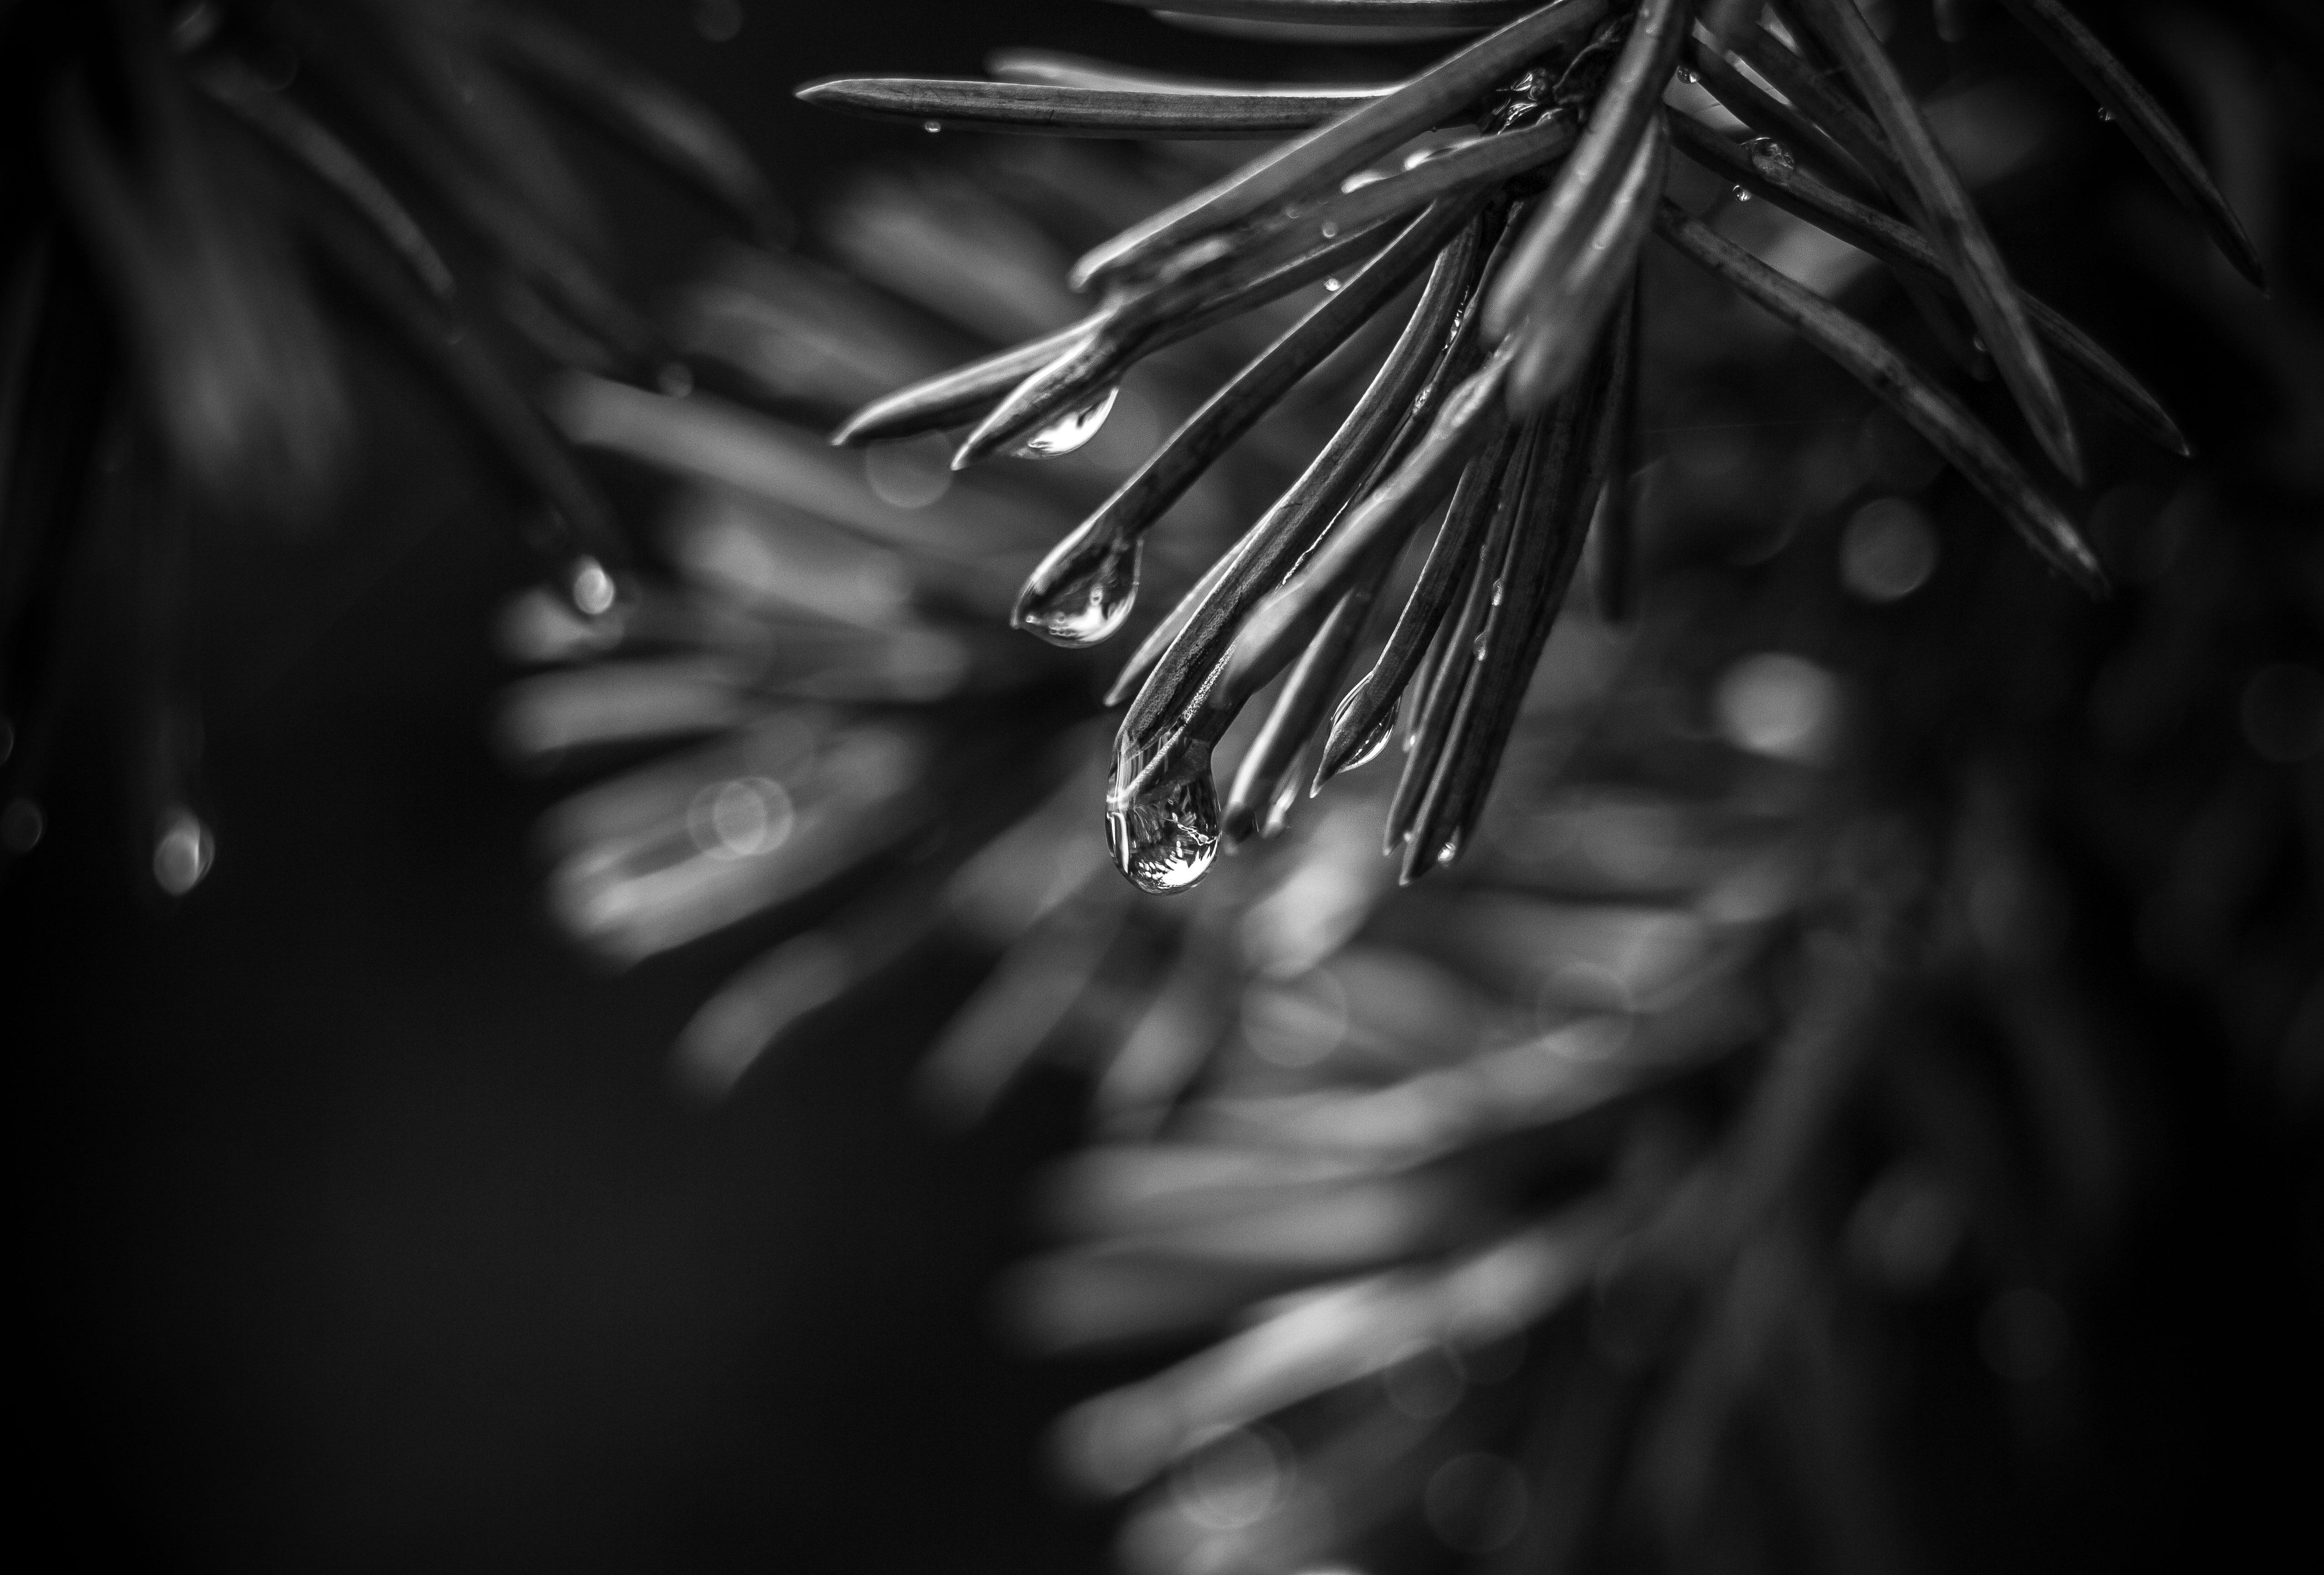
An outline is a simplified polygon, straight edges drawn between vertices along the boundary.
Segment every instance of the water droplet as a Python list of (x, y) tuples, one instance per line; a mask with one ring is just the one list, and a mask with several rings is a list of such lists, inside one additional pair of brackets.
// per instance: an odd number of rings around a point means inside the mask
[(1325, 220), (1319, 226), (1319, 232), (1323, 238), (1327, 239), (1336, 238), (1340, 232), (1340, 227), (1336, 222)]
[(1752, 195), (1748, 189), (1740, 184), (1732, 187), (1732, 197), (1738, 203), (1747, 203), (1752, 199)]
[(1086, 559), (1040, 594), (1028, 583), (1011, 615), (1016, 626), (1053, 644), (1077, 649), (1102, 642), (1116, 632), (1133, 605), (1139, 584), (1141, 545), (1133, 540), (1126, 545), (1117, 542), (1102, 550), (1093, 561)]
[(2098, 118), (2104, 123), (2113, 123), (2116, 118), (2115, 112), (2109, 107), (2101, 106), (2098, 111)]
[[(1342, 770), (1353, 769), (1369, 763), (1382, 753), (1394, 730), (1395, 713), (1392, 707), (1385, 711), (1341, 766)], [(1367, 690), (1360, 685), (1342, 699), (1336, 710), (1333, 720), (1335, 732), (1342, 718), (1350, 714)]]
[(214, 861), (215, 844), (208, 827), (189, 810), (180, 805), (164, 815), (153, 848), (152, 868), (155, 881), (164, 892), (173, 897), (185, 895), (208, 873)]
[(1691, 86), (1700, 85), (1701, 78), (1698, 73), (1691, 67), (1681, 66), (1677, 73), (1683, 82)]
[(1457, 859), (1461, 846), (1461, 836), (1456, 833), (1446, 840), (1439, 852), (1438, 863), (1448, 865)]
[(1010, 453), (1017, 457), (1036, 458), (1056, 457), (1074, 452), (1091, 441), (1102, 428), (1118, 399), (1119, 385), (1109, 386), (1090, 401), (1034, 433)]
[(1751, 140), (1748, 151), (1755, 166), (1769, 172), (1788, 176), (1796, 172), (1797, 165), (1795, 157), (1783, 143), (1775, 139), (1763, 137)]
[(1215, 858), (1220, 834), (1220, 807), (1209, 769), (1210, 750), (1204, 745), (1183, 746), (1176, 758), (1145, 780), (1125, 798), (1117, 797), (1110, 785), (1106, 806), (1108, 847), (1119, 868), (1141, 891), (1167, 895), (1189, 889), (1204, 876)]
[(942, 128), (940, 121), (930, 119), (923, 123), (923, 131), (931, 134), (939, 133)]
[(1481, 632), (1474, 638), (1471, 648), (1474, 659), (1480, 661), (1485, 659), (1488, 647), (1488, 639), (1486, 634)]
[(1327, 277), (1323, 283), (1327, 293), (1337, 293), (1342, 287), (1342, 282), (1337, 277)]
[(575, 563), (569, 585), (571, 599), (576, 609), (586, 616), (597, 617), (610, 611), (615, 600), (615, 585), (611, 576), (594, 557), (584, 556)]

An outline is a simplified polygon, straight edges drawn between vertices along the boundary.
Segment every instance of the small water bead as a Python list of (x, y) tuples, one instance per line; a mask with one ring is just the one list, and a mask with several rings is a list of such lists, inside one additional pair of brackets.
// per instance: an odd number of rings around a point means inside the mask
[(1797, 169), (1796, 158), (1787, 147), (1776, 139), (1762, 137), (1751, 140), (1747, 149), (1754, 164), (1766, 170), (1784, 175), (1794, 174)]
[(2117, 118), (2115, 113), (2110, 107), (2101, 106), (2098, 110), (2098, 118), (2105, 123), (2112, 123)]
[(1327, 220), (1319, 225), (1319, 232), (1323, 238), (1327, 239), (1336, 238), (1340, 232), (1340, 226), (1336, 222)]
[(1681, 66), (1678, 69), (1677, 74), (1681, 81), (1690, 86), (1700, 86), (1702, 78), (1692, 67)]
[(1139, 585), (1142, 547), (1134, 541), (1102, 553), (1094, 563), (1063, 579), (1038, 596), (1029, 585), (1011, 614), (1016, 626), (1048, 642), (1069, 649), (1082, 649), (1100, 643), (1116, 632), (1133, 606)]
[(153, 847), (152, 867), (154, 882), (169, 896), (184, 896), (203, 880), (214, 864), (215, 841), (206, 824), (188, 808), (176, 806), (164, 816)]
[(1021, 446), (1010, 451), (1014, 456), (1028, 458), (1056, 457), (1073, 453), (1088, 444), (1101, 430), (1116, 402), (1120, 385), (1109, 386), (1088, 401), (1029, 436)]
[(1327, 277), (1323, 282), (1323, 288), (1327, 293), (1337, 293), (1342, 287), (1342, 282), (1337, 277)]
[(930, 119), (924, 122), (922, 129), (927, 133), (932, 134), (939, 133), (943, 127), (938, 120)]
[(1209, 749), (1201, 747), (1186, 749), (1178, 760), (1135, 789), (1126, 799), (1116, 797), (1110, 785), (1105, 806), (1108, 849), (1120, 871), (1143, 892), (1167, 895), (1188, 889), (1204, 875), (1215, 859), (1220, 837), (1221, 810), (1209, 769)]
[(595, 557), (584, 556), (575, 562), (569, 584), (570, 598), (577, 611), (591, 618), (601, 616), (611, 610), (615, 600), (616, 589), (613, 579)]
[(1752, 200), (1752, 194), (1748, 189), (1738, 184), (1732, 188), (1731, 195), (1738, 203), (1747, 203)]

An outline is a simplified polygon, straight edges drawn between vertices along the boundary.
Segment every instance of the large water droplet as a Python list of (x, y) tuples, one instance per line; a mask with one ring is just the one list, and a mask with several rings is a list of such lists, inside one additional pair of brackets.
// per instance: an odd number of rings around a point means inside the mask
[(1796, 158), (1786, 146), (1778, 140), (1764, 137), (1752, 140), (1748, 145), (1748, 154), (1755, 166), (1770, 174), (1788, 176), (1797, 172)]
[[(1392, 707), (1385, 710), (1338, 769), (1342, 771), (1354, 769), (1370, 762), (1383, 752), (1393, 731), (1396, 714)], [(1333, 732), (1338, 732), (1342, 719), (1360, 703), (1367, 688), (1360, 685), (1343, 698), (1335, 711)]]
[(1122, 798), (1109, 790), (1106, 807), (1108, 845), (1118, 867), (1140, 890), (1168, 895), (1188, 889), (1202, 878), (1215, 859), (1220, 835), (1221, 810), (1209, 769), (1209, 749), (1194, 746)]
[(1115, 633), (1132, 608), (1139, 585), (1141, 545), (1134, 540), (1127, 544), (1117, 543), (1038, 595), (1029, 583), (1011, 614), (1016, 626), (1051, 643), (1072, 649), (1095, 645)]
[(1037, 458), (1054, 457), (1075, 452), (1093, 439), (1103, 425), (1116, 401), (1120, 385), (1112, 385), (1049, 425), (1035, 432), (1010, 453), (1019, 457)]

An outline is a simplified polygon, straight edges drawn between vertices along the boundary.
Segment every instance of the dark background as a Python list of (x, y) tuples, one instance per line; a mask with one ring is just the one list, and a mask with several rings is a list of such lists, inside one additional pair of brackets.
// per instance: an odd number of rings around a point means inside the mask
[[(663, 1050), (699, 999), (750, 952), (752, 937), (715, 941), (613, 979), (577, 959), (542, 921), (525, 831), (558, 788), (506, 773), (484, 748), (484, 719), (507, 671), (489, 648), (491, 612), (536, 571), (453, 431), (432, 424), (409, 377), (383, 354), (365, 364), (383, 426), (355, 514), (327, 538), (292, 545), (212, 533), (203, 560), (210, 789), (222, 853), (214, 876), (174, 912), (142, 897), (103, 706), (85, 705), (66, 752), (48, 841), (0, 886), (0, 1034), (19, 1083), (9, 1104), (21, 1323), (11, 1368), (26, 1515), (16, 1540), (42, 1567), (688, 1571), (747, 1567), (1051, 1570), (1093, 1565), (1105, 1522), (1055, 1504), (1034, 1469), (1041, 1423), (1097, 1374), (1012, 1361), (986, 1336), (984, 1285), (1021, 1244), (1020, 1178), (1071, 1134), (1071, 1090), (1037, 1087), (978, 1135), (946, 1138), (912, 1119), (901, 1087), (918, 1045), (974, 975), (972, 959), (934, 953), (707, 1114), (669, 1095)], [(2134, 1240), (2093, 1355), (2094, 1458), (2025, 1498), (2052, 1506), (1997, 1540), (2070, 1569), (2242, 1554), (2271, 1565), (2310, 1519), (2315, 1414), (2288, 1236), (2267, 1150), (2243, 1143), (2225, 1073), (2189, 1082), (2166, 1162), (2172, 1190)], [(752, 5), (732, 41), (703, 39), (691, 5), (601, 1), (563, 9), (728, 115), (803, 210), (855, 159), (926, 147), (925, 136), (806, 112), (789, 86), (838, 69), (972, 72), (989, 45), (1030, 41), (1152, 63), (1218, 66), (1222, 47), (1096, 3)], [(674, 277), (710, 229), (616, 162), (604, 168), (641, 285)]]

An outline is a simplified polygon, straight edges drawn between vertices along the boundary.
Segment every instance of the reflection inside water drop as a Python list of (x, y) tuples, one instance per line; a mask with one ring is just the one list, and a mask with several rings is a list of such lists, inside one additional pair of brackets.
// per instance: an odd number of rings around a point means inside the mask
[(1012, 614), (1017, 626), (1051, 643), (1072, 649), (1092, 646), (1107, 639), (1117, 631), (1132, 608), (1139, 585), (1141, 548), (1136, 540), (1108, 548), (1095, 561), (1038, 594), (1029, 585)]
[(1010, 451), (1015, 456), (1031, 458), (1054, 457), (1075, 452), (1093, 439), (1101, 429), (1115, 404), (1120, 391), (1119, 385), (1110, 386), (1081, 406), (1032, 434), (1021, 446)]
[(1195, 745), (1124, 797), (1109, 789), (1106, 808), (1107, 845), (1120, 870), (1142, 890), (1167, 895), (1189, 889), (1204, 876), (1215, 858), (1220, 835), (1220, 806), (1209, 769), (1209, 748)]

